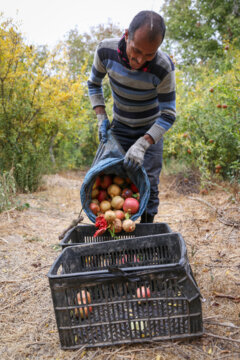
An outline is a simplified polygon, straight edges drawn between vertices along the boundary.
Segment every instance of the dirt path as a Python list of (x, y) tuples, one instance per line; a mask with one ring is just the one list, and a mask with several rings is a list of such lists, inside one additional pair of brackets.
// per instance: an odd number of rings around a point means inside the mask
[[(215, 186), (208, 195), (193, 194), (181, 195), (173, 185), (172, 178), (162, 177), (160, 192), (161, 205), (156, 221), (168, 223), (173, 230), (181, 233), (186, 241), (190, 263), (204, 299), (203, 306), (204, 325), (207, 333), (215, 334), (221, 338), (205, 336), (200, 339), (186, 342), (159, 342), (155, 344), (150, 344), (93, 349), (95, 350), (61, 351), (48, 281), (46, 275), (51, 265), (61, 250), (58, 244), (58, 236), (77, 216), (80, 210), (79, 191), (84, 176), (83, 172), (47, 176), (42, 190), (36, 193), (19, 196), (22, 203), (27, 203), (31, 206), (23, 211), (13, 210), (0, 214), (0, 328), (0, 359), (5, 360), (49, 359), (59, 360), (66, 359), (73, 360), (84, 359), (105, 360), (136, 359), (140, 360), (191, 359), (240, 359), (240, 269), (239, 228), (223, 224), (226, 220), (239, 221), (240, 214), (239, 204), (233, 202), (231, 193)], [(224, 217), (219, 217), (210, 205), (224, 212)], [(231, 338), (238, 341), (223, 340), (221, 337)], [(91, 223), (85, 216), (84, 223)]]

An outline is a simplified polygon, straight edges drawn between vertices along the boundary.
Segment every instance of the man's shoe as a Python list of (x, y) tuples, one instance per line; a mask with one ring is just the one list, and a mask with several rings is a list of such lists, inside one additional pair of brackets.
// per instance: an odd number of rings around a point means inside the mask
[(140, 223), (153, 223), (154, 217), (154, 215), (151, 215), (146, 212), (144, 212), (141, 217), (141, 219)]

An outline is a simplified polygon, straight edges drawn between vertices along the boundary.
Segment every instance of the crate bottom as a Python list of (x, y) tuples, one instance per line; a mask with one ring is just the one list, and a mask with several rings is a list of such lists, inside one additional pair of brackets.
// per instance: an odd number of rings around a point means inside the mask
[(148, 319), (129, 319), (129, 321), (117, 322), (109, 324), (109, 323), (90, 324), (78, 327), (64, 327), (59, 329), (60, 341), (63, 349), (72, 348), (77, 348), (81, 346), (91, 347), (102, 346), (106, 346), (119, 344), (152, 341), (190, 338), (191, 337), (202, 336), (202, 323), (200, 314), (194, 314), (190, 320), (187, 316), (181, 316), (177, 318), (159, 319)]
[(130, 345), (142, 343), (154, 343), (162, 341), (166, 341), (177, 340), (181, 339), (184, 340), (188, 340), (196, 338), (198, 338), (204, 335), (204, 330), (201, 331), (193, 334), (174, 335), (169, 337), (170, 336), (161, 336), (153, 338), (146, 338), (127, 340), (120, 340), (112, 342), (98, 343), (94, 344), (90, 344), (84, 343), (86, 344), (80, 344), (72, 346), (61, 346), (62, 351), (63, 350), (76, 350), (83, 347), (88, 348), (104, 347), (111, 346), (127, 344)]

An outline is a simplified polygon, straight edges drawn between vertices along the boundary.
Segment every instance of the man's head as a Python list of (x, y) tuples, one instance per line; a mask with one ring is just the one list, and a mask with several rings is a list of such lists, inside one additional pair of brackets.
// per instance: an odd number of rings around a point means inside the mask
[(125, 30), (126, 50), (130, 65), (134, 69), (139, 69), (143, 66), (145, 62), (150, 61), (154, 58), (158, 48), (161, 44), (164, 38), (165, 32), (165, 26), (163, 18), (158, 14), (152, 11), (142, 11), (135, 16), (130, 24), (129, 29)]

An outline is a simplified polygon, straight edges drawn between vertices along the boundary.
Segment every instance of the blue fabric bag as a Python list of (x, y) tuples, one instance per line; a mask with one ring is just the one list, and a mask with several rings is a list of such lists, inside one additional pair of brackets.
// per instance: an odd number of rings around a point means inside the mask
[(91, 200), (92, 187), (96, 179), (96, 177), (102, 174), (113, 174), (124, 178), (129, 177), (133, 183), (137, 186), (140, 194), (140, 202), (139, 211), (135, 214), (131, 216), (131, 220), (136, 220), (144, 211), (148, 202), (150, 194), (150, 183), (145, 169), (141, 166), (136, 172), (126, 171), (123, 165), (123, 163), (125, 152), (112, 133), (110, 129), (108, 132), (108, 139), (106, 143), (100, 143), (97, 152), (90, 169), (85, 176), (84, 181), (81, 187), (80, 194), (82, 206), (83, 209), (90, 220), (95, 223), (96, 216), (92, 212), (89, 207)]

